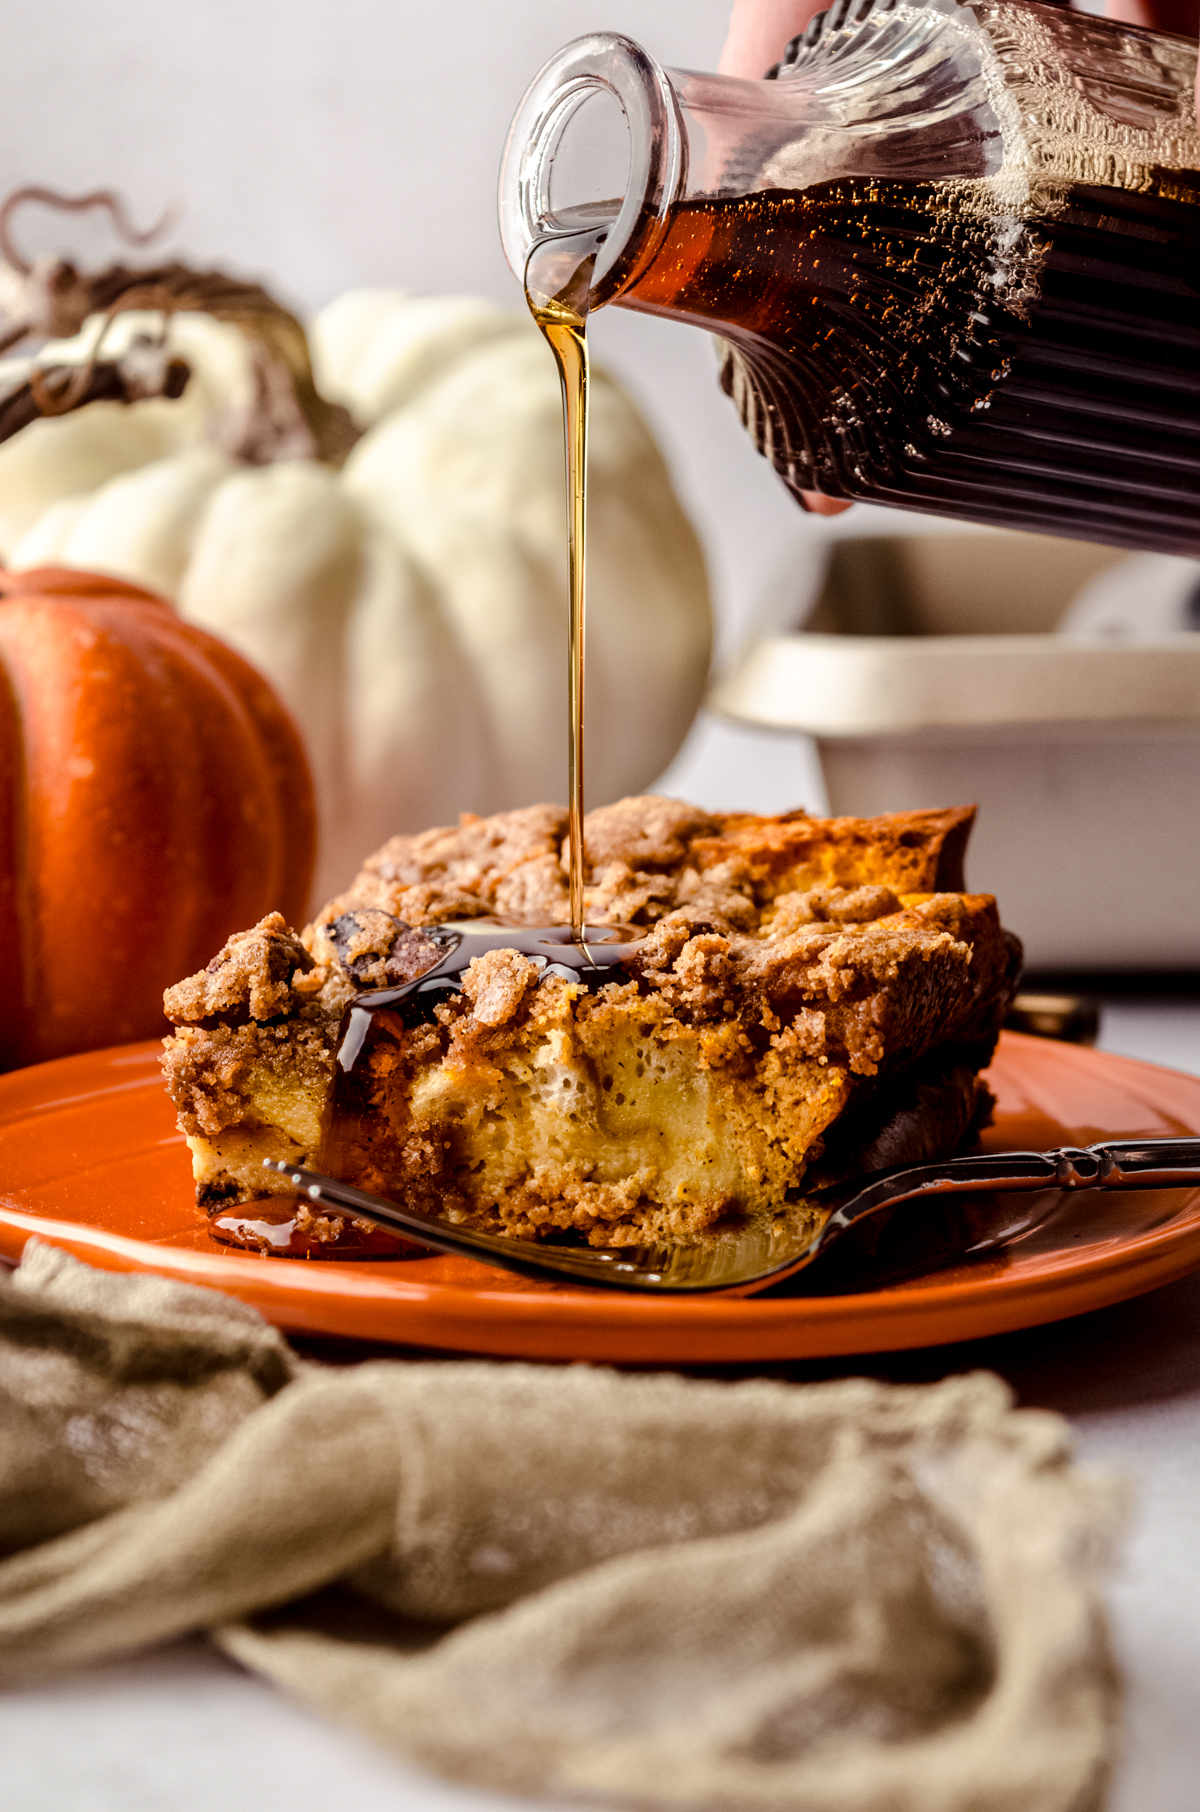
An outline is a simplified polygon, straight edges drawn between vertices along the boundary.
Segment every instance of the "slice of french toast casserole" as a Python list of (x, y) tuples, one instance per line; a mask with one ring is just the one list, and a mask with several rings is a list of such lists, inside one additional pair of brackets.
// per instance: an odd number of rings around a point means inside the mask
[[(367, 861), (351, 888), (298, 932), (276, 914), (231, 939), (205, 969), (168, 990), (164, 1075), (192, 1151), (198, 1203), (212, 1214), (293, 1187), (262, 1169), (264, 1157), (308, 1166), (453, 1220), (527, 1239), (566, 1234), (604, 1246), (691, 1241), (743, 1214), (782, 1212), (806, 1190), (844, 1174), (948, 1153), (987, 1112), (982, 1082), (1015, 983), (1020, 950), (1001, 928), (993, 898), (962, 891), (962, 862), (971, 808), (860, 819), (715, 814), (655, 796), (627, 799), (589, 814), (585, 829), (588, 925), (641, 927), (620, 968), (586, 982), (553, 972), (516, 948), (490, 948), (420, 1009), (375, 1012), (359, 1059), (348, 1071), (336, 1061), (345, 1014), (353, 1001), (414, 981), (442, 957), (449, 928), (491, 917), (517, 928), (568, 921), (565, 813), (542, 805), (393, 839)], [(327, 1254), (336, 1257), (341, 1219), (321, 1220)]]

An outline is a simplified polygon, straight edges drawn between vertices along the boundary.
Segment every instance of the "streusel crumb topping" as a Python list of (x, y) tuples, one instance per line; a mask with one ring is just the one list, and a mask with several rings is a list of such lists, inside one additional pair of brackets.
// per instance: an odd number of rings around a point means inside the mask
[[(624, 965), (625, 977), (588, 996), (572, 983), (540, 979), (536, 964), (514, 950), (494, 950), (470, 963), (459, 992), (437, 1007), (434, 1022), (408, 1032), (402, 1062), (413, 1067), (445, 1052), (463, 1075), (476, 1063), (484, 1075), (506, 1043), (534, 1028), (553, 1044), (602, 1038), (606, 1014), (625, 1024), (635, 1008), (659, 1041), (687, 1032), (702, 1067), (785, 1077), (799, 1064), (831, 1065), (856, 1079), (900, 1072), (931, 1047), (994, 1040), (1007, 999), (1015, 964), (990, 899), (962, 892), (962, 854), (973, 810), (929, 811), (869, 820), (708, 813), (682, 802), (651, 796), (623, 800), (588, 814), (585, 830), (588, 923), (638, 926), (646, 935)], [(357, 990), (399, 986), (427, 972), (443, 953), (446, 922), (492, 914), (522, 924), (564, 924), (569, 918), (565, 813), (554, 805), (539, 805), (393, 839), (369, 859), (352, 885), (298, 935), (275, 913), (232, 939), (204, 970), (167, 991), (165, 1008), (180, 1030), (167, 1043), (165, 1074), (185, 1131), (206, 1137), (253, 1124), (260, 1104), (287, 1088), (329, 1090), (341, 1013)], [(433, 1180), (444, 1158), (414, 1130), (403, 1163)]]

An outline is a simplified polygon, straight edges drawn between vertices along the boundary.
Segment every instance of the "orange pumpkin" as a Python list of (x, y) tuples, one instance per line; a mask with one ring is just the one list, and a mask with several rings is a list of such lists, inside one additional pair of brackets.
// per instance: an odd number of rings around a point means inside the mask
[(303, 918), (313, 866), (315, 827), (311, 777), (297, 731), (267, 682), (232, 649), (180, 619), (164, 600), (118, 580), (62, 568), (0, 574), (0, 1068), (153, 1035), (163, 1030), (162, 989), (205, 964), (230, 933), (277, 909), (293, 924)]

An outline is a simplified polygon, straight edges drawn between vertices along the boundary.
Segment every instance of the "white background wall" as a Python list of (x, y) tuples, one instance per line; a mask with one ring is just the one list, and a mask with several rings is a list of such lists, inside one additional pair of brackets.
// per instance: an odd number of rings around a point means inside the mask
[[(521, 305), (501, 252), (495, 221), (495, 179), (507, 125), (528, 80), (546, 56), (579, 31), (599, 27), (627, 32), (668, 63), (715, 68), (730, 0), (599, 0), (579, 12), (538, 0), (339, 0), (41, 0), (36, 8), (10, 13), (3, 51), (5, 100), (0, 112), (0, 192), (34, 181), (75, 193), (108, 184), (124, 193), (137, 220), (148, 224), (170, 203), (180, 214), (169, 248), (191, 261), (217, 264), (261, 277), (301, 310), (312, 310), (353, 284), (395, 285), (423, 293), (466, 291)], [(610, 309), (592, 328), (597, 356), (622, 373), (666, 444), (682, 493), (708, 545), (727, 638), (780, 568), (806, 567), (813, 530), (749, 446), (717, 385), (707, 337)], [(114, 244), (103, 230), (30, 209), (20, 220), (21, 240), (35, 250), (69, 244), (100, 259)]]
[[(586, 28), (626, 31), (667, 64), (715, 68), (730, 0), (599, 0), (579, 11), (536, 0), (203, 0), (44, 0), (9, 14), (4, 44), (4, 104), (0, 111), (0, 193), (34, 182), (75, 193), (110, 185), (123, 192), (137, 221), (148, 224), (170, 204), (179, 217), (163, 248), (190, 260), (258, 276), (304, 313), (352, 285), (394, 285), (422, 293), (473, 292), (522, 306), (501, 252), (495, 220), (495, 180), (506, 128), (526, 83), (549, 53)], [(612, 310), (595, 318), (595, 355), (622, 375), (665, 444), (680, 492), (707, 546), (724, 650), (728, 651), (763, 600), (807, 593), (828, 527), (805, 518), (751, 447), (716, 382), (712, 349), (704, 334)], [(709, 730), (710, 757), (701, 774), (673, 774), (671, 783), (711, 804), (774, 808), (820, 797), (799, 741)], [(111, 235), (98, 224), (29, 209), (17, 225), (28, 250), (73, 249), (87, 262), (105, 262), (116, 250)], [(857, 509), (849, 519), (856, 532), (897, 522), (887, 512)]]

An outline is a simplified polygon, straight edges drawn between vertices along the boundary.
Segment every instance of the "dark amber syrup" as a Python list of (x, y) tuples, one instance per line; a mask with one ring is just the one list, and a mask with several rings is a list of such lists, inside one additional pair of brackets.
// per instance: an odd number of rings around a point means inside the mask
[(397, 1013), (403, 1023), (412, 1024), (431, 1018), (437, 1005), (462, 989), (462, 978), (471, 961), (494, 949), (516, 950), (534, 961), (540, 969), (538, 983), (554, 975), (593, 989), (608, 981), (621, 979), (621, 967), (636, 950), (645, 932), (635, 927), (581, 927), (578, 937), (572, 926), (531, 926), (506, 923), (498, 919), (479, 919), (422, 930), (423, 936), (444, 946), (444, 955), (420, 976), (397, 987), (372, 990), (355, 996), (344, 1017), (337, 1054), (338, 1068), (348, 1076), (361, 1056), (373, 1016), (384, 1012)]
[[(223, 1245), (267, 1256), (303, 1260), (323, 1260), (333, 1256), (346, 1261), (374, 1260), (426, 1255), (426, 1249), (384, 1229), (324, 1207), (315, 1211), (309, 1199), (285, 1194), (258, 1199), (238, 1209), (225, 1210), (210, 1217), (209, 1236)], [(313, 1214), (340, 1221), (340, 1228), (332, 1245), (319, 1239), (310, 1227)], [(301, 1209), (306, 1217), (301, 1225)]]
[(681, 204), (673, 215), (656, 256), (618, 304), (715, 329), (736, 349), (724, 378), (759, 446), (791, 487), (1116, 544), (1195, 554), (1200, 537), (1200, 174), (1166, 172), (1157, 193), (1077, 185), (1055, 191), (1033, 219), (989, 218), (960, 186), (858, 179)]
[(569, 890), (572, 933), (577, 942), (583, 932), (583, 864), (585, 673), (586, 622), (587, 439), (589, 394), (589, 365), (586, 333), (590, 283), (604, 230), (543, 237), (532, 246), (525, 268), (525, 293), (528, 306), (556, 361), (562, 389), (565, 451), (569, 581), (568, 702)]

